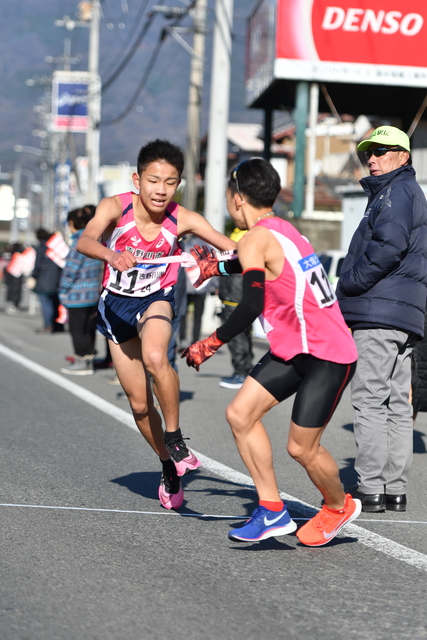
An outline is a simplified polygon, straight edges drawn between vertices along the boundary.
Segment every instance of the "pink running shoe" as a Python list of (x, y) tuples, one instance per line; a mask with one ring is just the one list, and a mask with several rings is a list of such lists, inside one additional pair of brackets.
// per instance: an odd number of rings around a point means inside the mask
[(184, 494), (179, 477), (176, 479), (169, 478), (164, 474), (162, 474), (158, 492), (159, 499), (162, 506), (167, 509), (178, 509), (182, 504), (184, 500)]
[(201, 462), (187, 447), (184, 442), (184, 438), (180, 437), (165, 444), (167, 450), (171, 458), (175, 465), (178, 477), (195, 470), (201, 466)]

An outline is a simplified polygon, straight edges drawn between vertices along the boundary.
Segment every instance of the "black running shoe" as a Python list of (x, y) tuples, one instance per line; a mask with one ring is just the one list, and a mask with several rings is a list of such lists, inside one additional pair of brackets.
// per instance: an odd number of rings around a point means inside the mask
[(189, 472), (196, 470), (201, 464), (200, 460), (188, 449), (184, 442), (184, 438), (181, 436), (165, 443), (166, 448), (175, 465), (178, 476), (182, 476)]

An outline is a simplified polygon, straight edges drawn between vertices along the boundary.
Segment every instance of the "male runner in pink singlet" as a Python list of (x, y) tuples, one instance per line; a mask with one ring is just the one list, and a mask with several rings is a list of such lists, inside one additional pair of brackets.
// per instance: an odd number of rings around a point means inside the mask
[[(129, 401), (135, 421), (141, 433), (160, 458), (163, 468), (159, 490), (160, 503), (167, 509), (180, 508), (184, 499), (180, 476), (201, 466), (200, 462), (185, 444), (179, 426), (179, 378), (169, 363), (167, 353), (174, 311), (174, 286), (177, 280), (179, 263), (142, 263), (143, 259), (159, 259), (180, 254), (179, 237), (191, 233), (222, 250), (233, 249), (238, 245), (214, 229), (200, 214), (186, 209), (172, 201), (180, 182), (185, 161), (181, 149), (167, 141), (157, 139), (144, 145), (138, 155), (137, 170), (132, 177), (137, 193), (130, 192), (103, 199), (97, 208), (95, 216), (88, 224), (77, 245), (77, 250), (88, 256), (105, 262), (102, 292), (98, 309), (98, 330), (110, 340), (110, 349), (115, 370)], [(166, 432), (163, 431), (161, 418), (154, 405), (149, 378), (150, 373), (164, 419)]]
[(195, 247), (192, 252), (201, 270), (200, 281), (212, 275), (226, 275), (243, 269), (243, 299), (225, 323), (209, 337), (190, 346), (182, 355), (196, 369), (221, 346), (247, 327), (260, 315), (271, 349), (252, 370), (226, 412), (239, 452), (251, 475), (258, 493), (259, 505), (245, 525), (229, 532), (230, 540), (252, 542), (293, 532), (297, 529), (279, 495), (273, 464), (271, 444), (261, 419), (274, 406), (295, 394), (288, 444), (288, 453), (305, 468), (311, 480), (323, 495), (324, 505), (317, 515), (297, 531), (296, 535), (301, 543), (311, 546), (320, 546), (329, 542), (345, 524), (357, 517), (361, 510), (360, 501), (344, 493), (339, 477), (337, 464), (320, 442), (322, 434), (355, 370), (357, 353), (353, 338), (343, 319), (333, 291), (312, 246), (290, 223), (275, 216), (272, 208), (280, 189), (280, 176), (269, 162), (258, 157), (240, 164), (232, 171), (227, 190), (227, 207), (237, 227), (249, 230), (238, 244), (238, 261), (221, 262), (205, 247)]

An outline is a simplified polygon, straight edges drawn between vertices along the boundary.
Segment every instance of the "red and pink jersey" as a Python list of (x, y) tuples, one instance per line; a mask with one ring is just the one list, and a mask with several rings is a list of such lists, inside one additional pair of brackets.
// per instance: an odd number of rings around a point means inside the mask
[[(140, 234), (135, 223), (133, 205), (133, 193), (129, 192), (119, 195), (122, 205), (122, 215), (120, 220), (107, 242), (106, 246), (112, 250), (118, 252), (129, 251), (138, 259), (147, 259), (160, 258), (182, 253), (178, 243), (177, 226), (178, 203), (172, 202), (168, 205), (159, 235), (152, 241), (148, 242)], [(162, 289), (166, 289), (176, 284), (179, 264), (157, 264), (141, 263), (124, 272), (119, 272), (106, 263), (103, 278), (103, 287), (115, 293), (126, 296), (144, 297)]]
[(259, 220), (258, 225), (268, 228), (278, 241), (283, 249), (285, 260), (282, 272), (276, 280), (265, 281), (265, 295), (264, 310), (260, 320), (269, 340), (272, 354), (285, 360), (289, 360), (298, 354), (307, 353), (321, 359), (341, 364), (349, 364), (357, 360), (357, 350), (350, 331), (346, 325), (338, 305), (334, 291), (321, 264), (310, 243), (290, 223), (279, 218)]

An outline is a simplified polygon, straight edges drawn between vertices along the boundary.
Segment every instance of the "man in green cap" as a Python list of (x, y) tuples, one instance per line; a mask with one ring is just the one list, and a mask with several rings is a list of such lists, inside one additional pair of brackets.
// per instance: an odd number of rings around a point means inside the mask
[(406, 491), (413, 450), (412, 407), (409, 402), (411, 352), (415, 343), (423, 337), (427, 287), (427, 203), (424, 193), (416, 181), (411, 157), (409, 136), (395, 126), (380, 126), (369, 137), (358, 145), (358, 150), (365, 152), (370, 175), (359, 181), (368, 196), (368, 203), (362, 220), (351, 241), (348, 253), (343, 264), (336, 292), (344, 318), (353, 332), (359, 355), (357, 369), (351, 385), (352, 403), (355, 411), (354, 430), (356, 445), (355, 469), (358, 477), (357, 487), (352, 491), (353, 497), (361, 499), (363, 512), (406, 511)]

